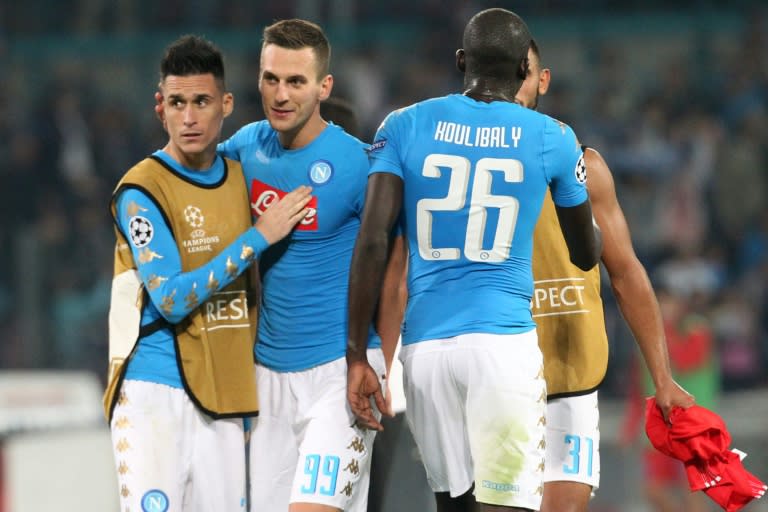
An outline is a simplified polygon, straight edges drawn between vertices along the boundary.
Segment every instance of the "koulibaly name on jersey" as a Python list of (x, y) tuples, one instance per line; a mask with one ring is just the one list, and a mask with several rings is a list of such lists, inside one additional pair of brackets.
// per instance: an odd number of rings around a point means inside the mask
[(494, 148), (510, 148), (510, 142), (512, 147), (518, 147), (518, 143), (522, 135), (522, 129), (518, 126), (509, 127), (511, 136), (507, 137), (507, 126), (494, 126), (490, 127), (472, 126), (458, 123), (443, 121), (438, 121), (436, 127), (433, 140), (437, 141), (456, 144), (469, 147)]

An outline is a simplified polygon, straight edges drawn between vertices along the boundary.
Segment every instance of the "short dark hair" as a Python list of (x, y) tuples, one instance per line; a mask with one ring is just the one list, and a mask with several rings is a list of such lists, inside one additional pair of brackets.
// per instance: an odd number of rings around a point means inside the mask
[(204, 74), (212, 74), (219, 85), (224, 89), (225, 79), (223, 56), (218, 47), (211, 42), (199, 36), (193, 35), (184, 35), (169, 45), (166, 49), (160, 65), (160, 77), (163, 82), (168, 75), (179, 76), (186, 76)]
[(540, 60), (541, 56), (540, 51), (538, 45), (534, 39), (532, 39), (530, 43), (530, 49), (533, 54)]
[(473, 75), (505, 79), (512, 77), (523, 80), (527, 74), (528, 60), (527, 54), (533, 39), (525, 22), (516, 14), (511, 11), (500, 8), (494, 8), (481, 11), (471, 18), (467, 24), (463, 36), (463, 44), (467, 72)]
[(321, 117), (327, 121), (330, 121), (344, 129), (348, 133), (358, 138), (361, 136), (357, 116), (351, 103), (339, 97), (331, 97), (320, 103), (320, 111)]
[(290, 19), (277, 22), (265, 28), (263, 32), (263, 47), (272, 44), (282, 48), (297, 50), (309, 47), (314, 51), (318, 66), (318, 78), (325, 76), (329, 73), (331, 46), (321, 27), (314, 23), (300, 19)]

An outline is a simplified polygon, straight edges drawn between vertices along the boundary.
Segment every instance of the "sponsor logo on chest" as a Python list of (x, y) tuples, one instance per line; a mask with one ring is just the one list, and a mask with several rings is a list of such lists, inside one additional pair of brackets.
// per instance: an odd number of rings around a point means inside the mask
[[(278, 201), (288, 193), (256, 179), (251, 180), (251, 211), (253, 216), (258, 219), (270, 206)], [(317, 196), (313, 196), (307, 206), (309, 212), (305, 218), (300, 221), (296, 228), (299, 231), (318, 231), (319, 223), (317, 210), (318, 206)], [(330, 175), (326, 177), (329, 179)]]

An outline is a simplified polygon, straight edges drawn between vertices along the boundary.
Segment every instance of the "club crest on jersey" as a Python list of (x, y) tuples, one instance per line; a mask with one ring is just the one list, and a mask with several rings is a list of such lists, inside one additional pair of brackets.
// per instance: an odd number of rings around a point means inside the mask
[(575, 170), (575, 176), (577, 181), (582, 184), (585, 184), (587, 180), (587, 171), (584, 160), (583, 154), (579, 159), (576, 165)]
[[(251, 211), (254, 218), (258, 218), (274, 203), (286, 195), (285, 191), (278, 189), (259, 180), (255, 179), (251, 183), (251, 196), (250, 201)], [(318, 204), (317, 196), (313, 196), (307, 206), (309, 212), (306, 217), (299, 222), (295, 229), (301, 231), (314, 231), (318, 230), (319, 223), (317, 210)]]
[(330, 181), (333, 174), (333, 167), (330, 162), (323, 160), (318, 160), (311, 164), (308, 175), (311, 182), (316, 185), (323, 185)]
[(169, 501), (167, 496), (163, 491), (156, 489), (148, 491), (142, 496), (141, 502), (142, 512), (167, 512), (169, 508)]
[(136, 215), (129, 219), (129, 233), (131, 242), (135, 247), (140, 248), (149, 244), (153, 238), (154, 230), (152, 223), (146, 218), (142, 216)]

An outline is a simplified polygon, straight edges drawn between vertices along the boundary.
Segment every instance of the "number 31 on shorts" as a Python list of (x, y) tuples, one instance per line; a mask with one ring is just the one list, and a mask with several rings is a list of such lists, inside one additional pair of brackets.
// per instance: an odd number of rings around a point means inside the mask
[(569, 474), (578, 474), (584, 470), (587, 477), (591, 477), (593, 472), (593, 458), (594, 442), (592, 438), (568, 434), (564, 438), (564, 442), (571, 447), (568, 453), (571, 457), (571, 464), (564, 464), (563, 469), (564, 473)]
[(304, 472), (307, 477), (306, 483), (302, 486), (301, 491), (304, 494), (314, 495), (318, 493), (325, 496), (334, 496), (336, 491), (336, 486), (340, 463), (339, 456), (329, 455), (323, 456), (315, 454), (306, 455)]

